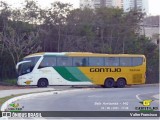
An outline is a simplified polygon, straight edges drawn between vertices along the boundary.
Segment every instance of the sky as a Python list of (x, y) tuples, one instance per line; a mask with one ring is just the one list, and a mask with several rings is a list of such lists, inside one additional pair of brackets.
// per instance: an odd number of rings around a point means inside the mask
[[(79, 0), (36, 0), (42, 8), (45, 8), (50, 6), (50, 3), (52, 3), (56, 1), (60, 1), (62, 2), (74, 4), (73, 5), (74, 8), (78, 8), (79, 6)], [(148, 0), (149, 8), (149, 14), (152, 15), (160, 15), (160, 0)], [(14, 7), (19, 7), (22, 5), (19, 3), (22, 3), (26, 0), (0, 0), (1, 1), (5, 1), (10, 4)]]

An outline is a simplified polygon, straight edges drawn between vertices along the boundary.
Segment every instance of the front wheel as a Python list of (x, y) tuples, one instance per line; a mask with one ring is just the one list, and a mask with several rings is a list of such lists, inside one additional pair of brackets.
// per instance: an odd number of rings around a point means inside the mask
[(37, 86), (40, 87), (47, 87), (48, 85), (48, 80), (44, 78), (43, 78), (39, 80)]
[(114, 85), (115, 84), (114, 79), (110, 78), (108, 78), (105, 80), (104, 87), (107, 88), (112, 88)]

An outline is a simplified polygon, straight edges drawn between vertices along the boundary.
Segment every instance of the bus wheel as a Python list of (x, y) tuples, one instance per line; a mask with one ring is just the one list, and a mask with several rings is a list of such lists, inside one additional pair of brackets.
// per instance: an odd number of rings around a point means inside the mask
[(47, 87), (48, 85), (48, 80), (44, 78), (41, 78), (38, 82), (37, 86), (40, 87)]
[(118, 88), (122, 88), (125, 87), (126, 83), (126, 80), (123, 78), (119, 78), (116, 83), (116, 85)]
[(106, 86), (103, 85), (99, 85), (103, 88)]
[(105, 80), (104, 87), (107, 88), (112, 88), (113, 87), (115, 83), (113, 78), (108, 78)]

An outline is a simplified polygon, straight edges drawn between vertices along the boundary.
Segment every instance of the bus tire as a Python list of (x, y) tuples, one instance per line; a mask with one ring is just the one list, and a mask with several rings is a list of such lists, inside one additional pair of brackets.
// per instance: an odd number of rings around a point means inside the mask
[(103, 88), (106, 86), (103, 85), (99, 85)]
[(113, 87), (115, 83), (113, 78), (107, 78), (104, 83), (104, 87), (107, 88), (112, 88)]
[(39, 80), (37, 84), (38, 87), (47, 87), (48, 85), (48, 80), (46, 78), (43, 78), (39, 79)]
[(118, 87), (116, 83), (116, 81), (113, 87), (116, 88)]
[(116, 83), (116, 86), (119, 88), (124, 88), (126, 84), (126, 79), (122, 78), (119, 78)]

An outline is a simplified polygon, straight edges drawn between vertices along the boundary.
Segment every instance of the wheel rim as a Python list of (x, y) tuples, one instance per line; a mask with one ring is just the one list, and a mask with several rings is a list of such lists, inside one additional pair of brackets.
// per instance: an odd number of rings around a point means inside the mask
[(110, 87), (109, 88), (113, 87), (114, 83), (114, 81), (112, 80), (108, 80), (106, 83), (106, 87)]
[(42, 83), (41, 81), (41, 86), (44, 87), (46, 85), (44, 81)]
[(125, 85), (125, 81), (123, 80), (119, 80), (118, 85), (118, 87), (124, 87)]
[(124, 84), (124, 82), (122, 81), (120, 81), (120, 86), (123, 86)]
[(113, 82), (111, 81), (109, 81), (108, 84), (110, 87), (112, 86)]

